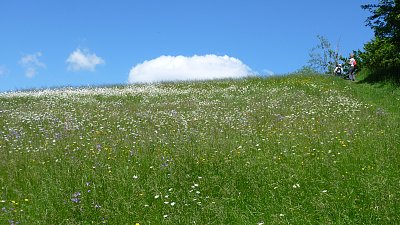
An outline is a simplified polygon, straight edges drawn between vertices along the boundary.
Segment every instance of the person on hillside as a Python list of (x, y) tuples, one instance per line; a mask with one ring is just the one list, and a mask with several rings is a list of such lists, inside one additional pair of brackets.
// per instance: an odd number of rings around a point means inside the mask
[(336, 68), (334, 70), (334, 74), (338, 76), (342, 75), (343, 73), (343, 69), (341, 64), (339, 64), (341, 63), (337, 64)]
[(349, 72), (349, 79), (353, 81), (355, 81), (355, 71), (357, 63), (355, 59), (354, 58), (354, 54), (350, 54), (350, 59), (348, 63), (350, 65)]

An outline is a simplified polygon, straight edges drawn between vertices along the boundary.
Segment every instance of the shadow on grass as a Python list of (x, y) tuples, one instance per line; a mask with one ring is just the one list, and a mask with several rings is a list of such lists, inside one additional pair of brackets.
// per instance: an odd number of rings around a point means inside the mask
[(366, 75), (365, 78), (359, 83), (369, 83), (373, 84), (380, 83), (390, 83), (400, 87), (400, 66), (392, 66), (394, 67), (380, 68), (373, 70), (366, 71)]

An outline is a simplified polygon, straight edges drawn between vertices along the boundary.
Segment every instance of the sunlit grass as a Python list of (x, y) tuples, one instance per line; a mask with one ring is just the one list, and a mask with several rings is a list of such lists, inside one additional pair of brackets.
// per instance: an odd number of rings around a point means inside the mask
[(0, 224), (7, 224), (269, 224), (393, 224), (400, 220), (400, 154), (400, 93), (398, 89), (388, 90), (365, 84), (356, 84), (332, 77), (295, 75), (274, 78), (175, 83), (83, 89), (61, 89), (0, 94)]

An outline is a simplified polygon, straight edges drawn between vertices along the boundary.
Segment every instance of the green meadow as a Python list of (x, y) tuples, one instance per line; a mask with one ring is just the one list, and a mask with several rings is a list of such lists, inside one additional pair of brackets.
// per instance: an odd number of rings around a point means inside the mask
[(72, 88), (26, 91), (0, 94), (0, 224), (237, 224), (395, 224), (400, 222), (400, 89), (389, 85), (376, 85), (352, 82), (331, 76), (309, 75), (290, 75), (280, 77), (172, 83), (90, 88)]

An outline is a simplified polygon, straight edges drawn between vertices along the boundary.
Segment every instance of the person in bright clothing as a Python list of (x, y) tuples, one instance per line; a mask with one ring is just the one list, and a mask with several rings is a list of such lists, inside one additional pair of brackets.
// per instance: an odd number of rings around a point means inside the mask
[(354, 54), (350, 54), (350, 59), (348, 63), (350, 65), (349, 72), (349, 79), (353, 81), (355, 81), (355, 71), (357, 63), (355, 59), (354, 58)]

